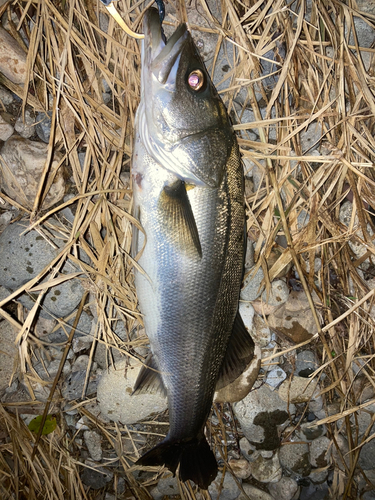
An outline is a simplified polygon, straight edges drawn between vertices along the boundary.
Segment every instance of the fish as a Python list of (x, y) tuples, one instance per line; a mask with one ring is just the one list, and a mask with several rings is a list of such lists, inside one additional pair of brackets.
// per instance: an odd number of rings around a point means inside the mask
[(207, 489), (218, 473), (217, 462), (205, 436), (205, 425), (210, 413), (215, 391), (234, 381), (249, 364), (254, 355), (254, 344), (238, 312), (239, 295), (243, 273), (245, 240), (244, 178), (238, 143), (225, 107), (210, 77), (186, 24), (180, 24), (168, 40), (164, 38), (158, 11), (151, 7), (145, 12), (141, 62), (141, 97), (135, 120), (135, 135), (132, 159), (133, 213), (140, 226), (133, 231), (132, 254), (138, 263), (135, 273), (135, 285), (146, 332), (150, 343), (150, 353), (140, 371), (134, 387), (133, 396), (146, 391), (159, 391), (167, 396), (169, 415), (169, 430), (165, 438), (136, 462), (140, 466), (165, 466), (183, 481), (192, 480), (202, 489)]

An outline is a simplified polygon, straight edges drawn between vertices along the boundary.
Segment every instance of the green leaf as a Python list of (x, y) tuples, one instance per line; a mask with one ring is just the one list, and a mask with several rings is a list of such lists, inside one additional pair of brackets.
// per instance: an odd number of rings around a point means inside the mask
[[(56, 418), (55, 416), (51, 415), (47, 415), (47, 417), (43, 427), (42, 434), (42, 435), (46, 435), (49, 434), (54, 431), (57, 425)], [(28, 426), (29, 430), (34, 433), (38, 434), (42, 420), (42, 415), (40, 415), (31, 420), (31, 421)]]

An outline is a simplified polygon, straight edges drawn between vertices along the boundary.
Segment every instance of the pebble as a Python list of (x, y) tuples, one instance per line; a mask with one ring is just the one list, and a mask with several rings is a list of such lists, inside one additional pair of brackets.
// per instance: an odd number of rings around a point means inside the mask
[(245, 270), (245, 277), (242, 290), (241, 289), (240, 299), (243, 301), (250, 301), (250, 302), (254, 300), (260, 296), (264, 288), (262, 282), (264, 278), (264, 274), (262, 268), (260, 267), (257, 272), (253, 275), (254, 268), (249, 270)]
[[(255, 313), (253, 320), (252, 327), (250, 331), (252, 337), (255, 343), (260, 347), (266, 347), (271, 340), (271, 333), (269, 328), (261, 316)], [(250, 304), (248, 305), (253, 307)]]
[(12, 211), (5, 211), (7, 212), (3, 212), (0, 216), (0, 233), (4, 230), (7, 225), (9, 224), (13, 217), (13, 215)]
[(222, 486), (221, 485), (223, 475), (220, 471), (215, 479), (208, 488), (208, 491), (211, 497), (211, 500), (218, 500), (220, 497), (220, 500), (232, 500), (236, 499), (239, 495), (241, 491), (236, 481), (230, 473), (228, 472), (225, 473), (224, 480)]
[(70, 401), (84, 397), (84, 395), (88, 396), (94, 394), (97, 390), (98, 381), (101, 374), (99, 370), (95, 372), (91, 369), (88, 380), (86, 381), (87, 374), (86, 369), (80, 370), (76, 369), (79, 367), (73, 365), (72, 369), (72, 373), (65, 379), (62, 388), (62, 395), (66, 400)]
[[(255, 312), (253, 307), (250, 303), (246, 302), (240, 301), (239, 306), (239, 312), (242, 319), (248, 331), (252, 333), (253, 327), (254, 316)], [(255, 343), (256, 338), (252, 334), (253, 338), (253, 339)]]
[(177, 495), (181, 492), (180, 491), (177, 479), (178, 478), (171, 476), (167, 477), (162, 477), (159, 481), (157, 486), (158, 492), (159, 492), (161, 496), (167, 495), (168, 496), (173, 495)]
[(85, 430), (83, 434), (84, 440), (91, 458), (96, 461), (102, 461), (102, 449), (101, 444), (102, 438), (97, 432), (89, 430)]
[(277, 500), (295, 500), (299, 498), (300, 489), (297, 482), (291, 477), (283, 476), (278, 482), (272, 483), (268, 485), (269, 491), (273, 498)]
[(252, 391), (241, 401), (232, 405), (235, 415), (239, 421), (242, 430), (246, 438), (258, 448), (264, 450), (275, 450), (280, 446), (279, 429), (289, 418), (288, 409), (292, 415), (295, 410), (294, 405), (290, 404), (289, 409), (287, 403), (280, 398), (277, 391), (273, 391), (265, 385), (263, 385), (257, 389)]
[(262, 483), (272, 483), (280, 481), (282, 474), (282, 470), (279, 458), (278, 450), (271, 458), (265, 458), (261, 455), (253, 462), (251, 464), (251, 471), (253, 478)]
[[(30, 209), (33, 207), (34, 201), (38, 190), (40, 178), (47, 158), (48, 146), (44, 144), (17, 136), (12, 136), (5, 143), (1, 151), (1, 155), (7, 167), (0, 170), (2, 174), (1, 178), (4, 192), (19, 203)], [(41, 208), (46, 209), (57, 203), (63, 198), (65, 190), (65, 184), (62, 167), (60, 167), (54, 178), (54, 180), (45, 198)], [(51, 173), (56, 169), (61, 158), (60, 153), (55, 153), (50, 170)], [(18, 183), (15, 185), (14, 177)]]
[(304, 403), (308, 401), (313, 398), (313, 395), (319, 393), (320, 389), (318, 384), (317, 379), (308, 379), (301, 377), (294, 376), (292, 380), (285, 380), (282, 384), (279, 389), (279, 396), (282, 400), (287, 402), (289, 401), (294, 404), (299, 403)]
[(24, 84), (27, 69), (26, 64), (26, 54), (18, 44), (16, 40), (2, 27), (0, 25), (0, 72), (15, 84)]
[(326, 467), (330, 463), (331, 453), (331, 441), (327, 436), (322, 436), (316, 439), (311, 442), (310, 449), (310, 462), (313, 467), (322, 468)]
[(272, 500), (275, 498), (265, 491), (258, 488), (250, 484), (244, 483), (242, 486), (244, 493), (240, 492), (242, 493), (237, 497), (237, 500)]
[(140, 362), (136, 365), (131, 363), (126, 369), (127, 360), (116, 364), (116, 369), (112, 367), (104, 373), (99, 382), (97, 393), (97, 398), (103, 415), (113, 421), (125, 424), (131, 424), (143, 420), (153, 413), (164, 411), (167, 407), (167, 401), (165, 397), (159, 394), (150, 394), (150, 393), (135, 395), (131, 395), (136, 379), (141, 368)]
[(12, 125), (0, 114), (0, 141), (7, 141), (12, 135), (14, 131), (14, 129)]
[[(71, 330), (71, 328), (75, 320), (76, 310), (72, 316), (66, 321), (67, 325), (57, 328), (56, 331), (51, 332), (48, 337), (51, 342), (59, 343), (66, 342)], [(90, 334), (92, 325), (92, 318), (84, 311), (82, 311), (74, 334), (74, 338), (84, 337)], [(90, 338), (90, 339), (92, 343), (92, 338)]]
[(296, 367), (295, 371), (298, 376), (308, 378), (319, 366), (314, 352), (309, 350), (305, 350), (298, 353), (296, 359)]
[(5, 107), (11, 104), (14, 100), (13, 94), (6, 88), (1, 85), (0, 86), (0, 101)]
[(53, 113), (49, 112), (47, 114), (39, 112), (36, 117), (36, 121), (35, 130), (38, 136), (43, 142), (47, 144), (49, 143), (51, 129), (52, 119), (51, 120), (52, 114)]
[(230, 459), (229, 461), (229, 465), (231, 469), (231, 470), (236, 477), (240, 479), (247, 479), (251, 474), (251, 470), (250, 463), (245, 459)]
[[(48, 243), (35, 231), (30, 231), (21, 236), (22, 232), (27, 228), (26, 221), (10, 224), (0, 235), (0, 285), (13, 290), (18, 288), (39, 274), (51, 261), (57, 254), (59, 250), (55, 249)], [(47, 292), (43, 300), (43, 308), (40, 313), (44, 318), (50, 318), (49, 312), (59, 317), (66, 316), (74, 311), (81, 299), (83, 292), (83, 288), (79, 280), (75, 278), (53, 287)], [(34, 302), (28, 295), (24, 294), (18, 300), (28, 309), (32, 308)], [(73, 272), (74, 268), (68, 263), (63, 267), (63, 271)]]
[(280, 449), (280, 455), (279, 453), (280, 462), (283, 468), (287, 470), (291, 473), (295, 473), (296, 477), (305, 477), (309, 475), (311, 471), (311, 466), (309, 458), (309, 448), (308, 444), (302, 443), (297, 443), (289, 442), (283, 444)]
[(248, 440), (246, 437), (244, 437), (240, 439), (239, 444), (242, 455), (246, 458), (246, 460), (250, 462), (256, 459), (259, 455), (259, 451), (256, 450), (256, 446), (252, 445)]
[(0, 320), (0, 389), (0, 398), (9, 386), (14, 367), (14, 362), (17, 351), (17, 347), (15, 342), (18, 332), (5, 320)]
[(305, 130), (300, 133), (301, 149), (302, 147), (303, 154), (310, 150), (313, 146), (316, 147), (321, 140), (322, 134), (322, 125), (317, 122), (313, 122)]
[(317, 439), (326, 434), (327, 429), (325, 425), (315, 425), (311, 422), (307, 422), (302, 424), (299, 429), (297, 429), (296, 433), (300, 440), (312, 441)]
[(328, 467), (327, 469), (312, 469), (308, 477), (309, 477), (310, 481), (315, 484), (321, 484), (327, 480), (329, 473)]
[(267, 373), (266, 383), (270, 386), (271, 390), (275, 390), (286, 378), (287, 376), (285, 372), (282, 368), (278, 367), (271, 370)]
[(97, 467), (96, 463), (86, 459), (85, 464), (89, 467), (85, 467), (81, 475), (81, 480), (85, 485), (90, 487), (95, 490), (99, 490), (99, 489), (104, 487), (107, 483), (111, 481), (113, 477), (113, 473), (109, 472), (107, 468), (101, 467)]
[(271, 289), (269, 293), (267, 293), (267, 290), (264, 290), (261, 297), (264, 302), (271, 306), (279, 306), (285, 303), (288, 299), (289, 293), (289, 289), (286, 283), (282, 280), (274, 280), (271, 284)]
[(299, 343), (310, 339), (312, 335), (316, 332), (316, 325), (304, 292), (292, 291), (289, 296), (287, 302), (282, 305), (268, 317), (268, 322), (271, 328), (275, 328), (287, 337), (291, 339), (293, 343)]
[(35, 130), (35, 119), (34, 117), (29, 110), (25, 111), (24, 121), (22, 116), (19, 117), (16, 122), (15, 127), (16, 132), (22, 137), (28, 139), (34, 134)]

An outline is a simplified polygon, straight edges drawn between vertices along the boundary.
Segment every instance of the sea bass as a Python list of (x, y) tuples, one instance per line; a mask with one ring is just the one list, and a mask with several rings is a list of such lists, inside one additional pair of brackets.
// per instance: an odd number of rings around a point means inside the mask
[(217, 463), (204, 434), (205, 424), (210, 412), (215, 390), (233, 381), (249, 363), (253, 356), (254, 344), (237, 312), (244, 258), (244, 227), (245, 223), (243, 173), (237, 142), (225, 108), (210, 78), (186, 25), (182, 23), (166, 43), (162, 34), (158, 11), (152, 8), (145, 13), (141, 82), (141, 100), (136, 116), (135, 141), (132, 162), (132, 178), (134, 194), (134, 214), (144, 230), (133, 231), (133, 253), (144, 272), (135, 271), (135, 283), (146, 332), (150, 341), (151, 353), (137, 380), (134, 393), (157, 387), (167, 393), (170, 427), (165, 439), (136, 462), (144, 466), (166, 465), (174, 474), (179, 466), (179, 475), (182, 481), (190, 479), (205, 490), (217, 475)]

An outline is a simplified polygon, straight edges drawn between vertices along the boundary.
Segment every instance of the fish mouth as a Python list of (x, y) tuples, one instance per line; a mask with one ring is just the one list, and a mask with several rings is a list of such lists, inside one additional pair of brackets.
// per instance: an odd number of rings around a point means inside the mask
[(168, 80), (172, 80), (174, 83), (179, 60), (184, 44), (188, 38), (188, 33), (186, 24), (180, 24), (168, 41), (166, 42), (162, 29), (159, 17), (159, 13), (157, 9), (153, 8), (149, 8), (146, 12), (144, 18), (144, 32), (145, 36), (144, 43), (143, 66), (146, 70), (154, 75), (161, 85), (168, 84)]

